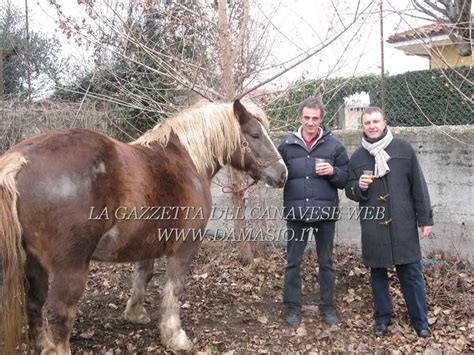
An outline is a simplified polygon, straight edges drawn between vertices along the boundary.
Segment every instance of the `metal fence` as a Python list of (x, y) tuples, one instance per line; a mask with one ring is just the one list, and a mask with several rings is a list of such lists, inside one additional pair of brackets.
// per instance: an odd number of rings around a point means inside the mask
[(392, 77), (388, 77), (385, 83), (385, 97), (383, 98), (376, 92), (371, 102), (380, 107), (383, 99), (387, 117), (392, 126), (426, 126), (434, 124), (439, 125), (453, 125), (474, 124), (473, 86), (474, 72), (470, 66), (453, 69), (442, 69), (410, 72)]
[(115, 137), (122, 138), (122, 121), (115, 115), (113, 111), (103, 107), (99, 107), (94, 103), (84, 102), (83, 104), (79, 103), (63, 103), (48, 101), (30, 103), (18, 101), (17, 102), (7, 101), (0, 110), (0, 155), (17, 143), (27, 138), (41, 133), (68, 128), (86, 128), (95, 130), (106, 133)]
[(474, 72), (472, 67), (467, 66), (450, 69), (438, 69), (410, 72), (398, 75), (385, 77), (384, 86), (384, 98), (381, 92), (381, 78), (377, 74), (351, 78), (337, 78), (296, 83), (294, 89), (279, 97), (268, 102), (267, 111), (275, 126), (287, 129), (295, 128), (298, 124), (298, 114), (297, 109), (298, 103), (309, 96), (320, 95), (326, 107), (325, 123), (329, 126), (335, 128), (343, 128), (345, 104), (343, 99), (356, 93), (365, 92), (370, 96), (370, 105), (384, 107), (388, 120), (392, 126), (417, 126), (474, 124), (473, 84), (474, 78)]

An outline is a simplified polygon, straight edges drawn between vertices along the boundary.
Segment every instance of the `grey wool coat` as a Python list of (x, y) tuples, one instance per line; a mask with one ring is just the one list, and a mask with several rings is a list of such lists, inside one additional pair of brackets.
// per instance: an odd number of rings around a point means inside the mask
[[(357, 202), (363, 211), (360, 216), (363, 261), (367, 266), (375, 268), (387, 267), (415, 262), (421, 260), (421, 251), (417, 226), (428, 226), (433, 225), (433, 218), (428, 189), (420, 166), (414, 150), (408, 142), (395, 137), (385, 150), (392, 158), (387, 162), (391, 172), (380, 178), (376, 178), (366, 191), (360, 190), (358, 181), (364, 170), (374, 170), (375, 159), (368, 151), (361, 146), (353, 153), (349, 163), (349, 181), (345, 191), (348, 198)], [(379, 216), (375, 212), (377, 207), (384, 207), (379, 209)], [(371, 213), (366, 212), (372, 209)]]

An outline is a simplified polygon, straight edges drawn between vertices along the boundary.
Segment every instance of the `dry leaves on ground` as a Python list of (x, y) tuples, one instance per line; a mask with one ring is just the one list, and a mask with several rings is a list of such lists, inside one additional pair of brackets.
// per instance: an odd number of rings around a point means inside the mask
[[(401, 353), (424, 352), (435, 355), (445, 351), (461, 352), (474, 352), (474, 276), (471, 266), (461, 261), (452, 262), (433, 258), (425, 268), (425, 275), (429, 300), (429, 320), (433, 336), (428, 339), (419, 339), (409, 324), (408, 317), (395, 273), (390, 273), (394, 312), (394, 318), (387, 337), (380, 339), (375, 337), (372, 330), (372, 309), (368, 270), (362, 264), (357, 249), (337, 245), (335, 252), (337, 308), (341, 321), (337, 326), (327, 327), (318, 314), (318, 277), (314, 252), (306, 252), (303, 268), (303, 310), (301, 326), (295, 330), (286, 327), (282, 301), (283, 271), (285, 260), (285, 249), (277, 246), (268, 247), (264, 258), (258, 258), (246, 266), (240, 265), (234, 243), (210, 241), (204, 243), (190, 273), (181, 301), (182, 325), (195, 344), (194, 351), (203, 354), (273, 353), (278, 352), (318, 353), (331, 351), (350, 352), (382, 352)], [(163, 280), (165, 261), (160, 259), (155, 266), (155, 275), (149, 286), (146, 306), (153, 321), (147, 325), (133, 325), (124, 320), (122, 314), (129, 292), (132, 265), (93, 264), (86, 292), (80, 303), (71, 341), (73, 351), (80, 354), (158, 353), (166, 353), (160, 344), (159, 325), (160, 288)]]

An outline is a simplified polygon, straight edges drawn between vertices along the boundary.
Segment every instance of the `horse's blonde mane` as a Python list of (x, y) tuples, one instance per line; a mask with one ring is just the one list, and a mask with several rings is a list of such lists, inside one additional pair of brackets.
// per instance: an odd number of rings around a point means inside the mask
[[(214, 170), (216, 160), (219, 165), (223, 166), (229, 161), (231, 156), (240, 145), (240, 125), (233, 111), (233, 105), (228, 103), (199, 102), (193, 106), (168, 119), (147, 132), (131, 144), (136, 144), (149, 147), (151, 143), (158, 142), (163, 148), (168, 144), (171, 133), (175, 134), (193, 162), (199, 174), (203, 174), (209, 169)], [(263, 127), (268, 127), (268, 120), (263, 110), (249, 102), (243, 102), (245, 108), (262, 123)]]

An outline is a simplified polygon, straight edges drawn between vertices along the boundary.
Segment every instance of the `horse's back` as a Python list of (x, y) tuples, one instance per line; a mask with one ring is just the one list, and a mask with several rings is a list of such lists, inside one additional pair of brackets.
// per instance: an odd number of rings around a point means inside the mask
[(51, 148), (56, 149), (60, 146), (67, 148), (75, 141), (79, 141), (83, 144), (98, 142), (102, 140), (114, 141), (111, 138), (101, 133), (87, 129), (74, 128), (70, 129), (67, 129), (43, 133), (26, 139), (18, 143), (9, 149), (5, 154), (15, 151), (19, 151), (23, 152), (31, 151), (31, 149), (37, 149), (41, 147), (45, 149)]
[[(23, 155), (27, 162), (25, 167), (18, 176), (18, 187), (21, 196), (34, 192), (36, 197), (41, 197), (52, 202), (66, 201), (89, 194), (93, 187), (100, 184), (101, 179), (114, 173), (114, 165), (118, 160), (116, 148), (117, 142), (107, 136), (93, 131), (80, 129), (71, 129), (43, 134), (26, 140), (15, 146), (6, 153), (17, 152)], [(101, 185), (101, 189), (106, 187)]]

